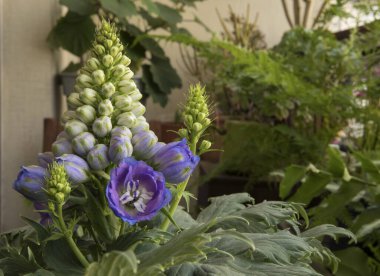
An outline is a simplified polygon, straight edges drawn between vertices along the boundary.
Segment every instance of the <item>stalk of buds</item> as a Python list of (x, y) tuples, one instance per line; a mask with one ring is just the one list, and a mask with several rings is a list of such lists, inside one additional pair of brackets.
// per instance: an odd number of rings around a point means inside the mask
[(61, 205), (67, 200), (70, 194), (71, 190), (70, 183), (68, 182), (68, 178), (66, 173), (65, 168), (62, 164), (58, 164), (57, 162), (52, 162), (48, 167), (48, 175), (46, 178), (46, 192), (50, 200), (51, 201)]

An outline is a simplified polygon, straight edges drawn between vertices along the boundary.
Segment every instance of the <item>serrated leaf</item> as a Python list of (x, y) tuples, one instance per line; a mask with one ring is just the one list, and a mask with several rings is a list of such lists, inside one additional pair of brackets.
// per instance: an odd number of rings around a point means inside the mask
[(165, 274), (169, 276), (173, 276), (194, 275), (221, 275), (238, 276), (242, 276), (247, 275), (242, 273), (241, 273), (233, 269), (232, 268), (222, 264), (213, 264), (191, 263), (185, 263), (180, 265), (170, 268)]
[(50, 234), (48, 230), (43, 226), (35, 221), (32, 220), (28, 218), (22, 216), (21, 218), (29, 224), (36, 232), (37, 233), (39, 242), (41, 242), (45, 240), (49, 235)]
[(305, 175), (307, 168), (303, 166), (293, 165), (285, 169), (285, 176), (283, 180), (281, 182), (279, 188), (279, 194), (282, 199), (286, 197), (290, 192), (296, 183), (302, 179)]
[(301, 233), (302, 238), (303, 237), (310, 238), (322, 238), (325, 236), (329, 236), (335, 239), (336, 241), (338, 236), (344, 236), (356, 241), (356, 238), (354, 234), (350, 231), (346, 229), (339, 227), (334, 226), (336, 225), (324, 224), (312, 228), (305, 231)]
[(376, 232), (376, 231), (380, 229), (380, 219), (376, 219), (378, 220), (375, 220), (370, 223), (362, 225), (356, 234), (358, 239), (362, 239), (362, 238), (366, 237), (366, 236)]
[(86, 269), (85, 276), (99, 276), (110, 275), (114, 276), (135, 275), (137, 272), (138, 264), (139, 262), (136, 256), (132, 250), (128, 250), (123, 252), (119, 251), (113, 251), (105, 254), (99, 262), (94, 262)]
[(67, 6), (69, 9), (70, 10), (77, 13), (81, 15), (90, 15), (96, 13), (98, 8), (96, 2), (92, 0), (79, 0), (81, 1), (75, 0), (59, 0), (60, 4), (63, 5)]
[(160, 18), (162, 18), (162, 19), (170, 24), (174, 24), (174, 25), (182, 21), (182, 17), (178, 10), (175, 9), (161, 3), (156, 3), (156, 7), (158, 8)]
[(56, 48), (61, 47), (66, 50), (78, 56), (82, 55), (90, 49), (92, 41), (94, 37), (95, 31), (95, 25), (92, 20), (90, 16), (83, 16), (70, 11), (64, 16), (60, 19), (54, 27), (49, 34), (47, 39), (49, 43), (52, 48)]
[(133, 1), (129, 0), (100, 0), (100, 2), (103, 8), (113, 13), (118, 16), (118, 17), (123, 18), (137, 14), (136, 6), (135, 5)]

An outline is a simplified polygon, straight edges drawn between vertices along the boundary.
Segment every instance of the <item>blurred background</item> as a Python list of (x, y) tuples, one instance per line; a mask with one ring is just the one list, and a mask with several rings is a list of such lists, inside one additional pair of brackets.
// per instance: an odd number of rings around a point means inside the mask
[[(208, 42), (214, 39), (226, 40), (240, 48), (255, 50), (271, 49), (282, 41), (284, 33), (297, 27), (304, 32), (294, 39), (305, 46), (315, 47), (301, 40), (307, 38), (308, 32), (319, 27), (342, 36), (338, 39), (347, 39), (348, 35), (342, 31), (366, 24), (375, 20), (377, 10), (360, 14), (354, 7), (355, 1), (337, 1), (345, 4), (344, 11), (351, 14), (345, 17), (338, 4), (322, 15), (322, 10), (329, 1), (298, 1), (298, 7), (291, 1), (269, 0), (231, 0), (177, 1), (171, 0), (154, 1), (36, 0), (32, 1), (12, 0), (0, 0), (0, 158), (1, 193), (0, 200), (0, 224), (3, 231), (21, 225), (19, 217), (30, 209), (18, 193), (13, 191), (12, 185), (22, 164), (35, 164), (37, 153), (49, 148), (49, 132), (56, 135), (56, 125), (62, 113), (67, 109), (66, 98), (73, 89), (70, 84), (81, 61), (85, 59), (93, 34), (93, 29), (101, 16), (109, 18), (121, 26), (121, 35), (126, 48), (127, 55), (131, 57), (137, 81), (141, 84), (146, 95), (147, 119), (153, 121), (152, 126), (166, 134), (166, 128), (162, 123), (173, 123), (169, 127), (175, 127), (177, 115), (189, 84), (201, 81), (215, 96), (218, 104), (220, 86), (228, 88), (227, 94), (234, 90), (237, 84), (232, 82), (236, 77), (233, 72), (224, 72), (219, 68), (211, 67), (218, 57), (206, 52), (216, 45), (198, 44), (188, 38), (193, 37), (196, 41)], [(244, 121), (259, 121), (251, 116), (253, 111), (249, 109), (249, 103), (240, 98), (228, 108), (232, 113), (225, 112), (222, 99), (216, 109), (217, 123), (223, 125), (226, 117), (240, 118)], [(278, 113), (267, 115), (276, 108), (263, 102), (268, 114), (262, 116), (261, 121), (281, 122), (292, 117), (286, 112), (293, 109), (292, 102), (284, 102), (280, 95), (279, 104), (289, 105), (285, 108), (279, 107)], [(295, 45), (283, 45), (279, 52), (284, 58), (293, 59), (285, 53), (299, 46), (289, 38), (287, 42)], [(324, 74), (326, 78), (332, 78), (341, 85), (349, 82), (347, 76), (352, 73), (343, 72), (345, 78)], [(319, 57), (321, 66), (326, 65), (323, 55), (315, 53), (314, 66), (318, 66)], [(334, 51), (349, 51), (336, 44), (328, 55), (334, 55)], [(316, 46), (315, 51), (329, 43), (338, 43), (335, 38)], [(308, 60), (301, 61), (297, 66), (312, 70), (307, 64)], [(267, 72), (276, 69), (261, 67), (262, 79)], [(219, 163), (219, 156), (210, 156), (211, 163)], [(218, 83), (222, 74), (227, 74), (223, 84)], [(218, 70), (219, 75), (211, 75), (208, 71)], [(344, 110), (333, 109), (330, 113), (338, 113)], [(230, 144), (237, 148), (235, 139)], [(323, 32), (315, 37), (324, 38)], [(149, 40), (142, 35), (151, 34)], [(269, 170), (280, 168), (273, 165)], [(243, 171), (245, 177), (251, 173)], [(293, 80), (283, 80), (293, 84)], [(54, 121), (44, 121), (48, 117)], [(256, 180), (263, 175), (255, 175)], [(224, 60), (221, 54), (219, 61)], [(203, 169), (207, 171), (207, 163)]]

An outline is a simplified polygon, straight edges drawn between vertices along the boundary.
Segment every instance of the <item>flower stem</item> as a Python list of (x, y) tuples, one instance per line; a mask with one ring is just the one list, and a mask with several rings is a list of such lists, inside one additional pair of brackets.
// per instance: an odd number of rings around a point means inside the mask
[(125, 229), (125, 222), (123, 221), (121, 221), (121, 224), (119, 232), (119, 236), (120, 236), (124, 233)]
[(91, 175), (91, 179), (95, 182), (100, 192), (100, 197), (101, 205), (104, 211), (105, 209), (106, 211), (107, 204), (105, 196), (105, 192), (104, 187), (100, 181), (93, 175)]
[(64, 221), (62, 211), (62, 204), (58, 204), (57, 217), (58, 215), (59, 226), (65, 237), (71, 249), (83, 266), (86, 268), (89, 266), (89, 263), (85, 257), (79, 249), (76, 244), (72, 237), (72, 232), (68, 230)]

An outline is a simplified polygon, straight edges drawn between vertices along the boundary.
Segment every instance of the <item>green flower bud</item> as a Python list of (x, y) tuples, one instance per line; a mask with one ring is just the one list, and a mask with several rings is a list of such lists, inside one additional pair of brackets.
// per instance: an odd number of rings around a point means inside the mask
[(55, 204), (53, 202), (49, 201), (48, 204), (48, 208), (51, 213), (54, 213), (55, 211)]
[(203, 125), (207, 127), (208, 126), (211, 124), (211, 120), (209, 118), (205, 118), (202, 122)]
[(144, 105), (143, 105), (139, 102), (137, 102), (132, 105), (132, 110), (131, 110), (135, 115), (137, 117), (141, 116), (145, 113), (146, 109)]
[(139, 90), (137, 90), (137, 89), (129, 93), (129, 95), (132, 99), (134, 101), (139, 101), (142, 97), (142, 95)]
[(128, 80), (133, 79), (131, 78), (135, 75), (134, 74), (130, 69), (130, 68), (127, 67), (122, 78), (124, 80)]
[(96, 70), (99, 69), (100, 65), (100, 63), (98, 59), (93, 57), (94, 58), (90, 58), (87, 62), (88, 63), (86, 63), (88, 67), (92, 70)]
[(49, 194), (53, 196), (57, 193), (57, 189), (55, 188), (49, 188), (48, 190)]
[(99, 103), (98, 110), (99, 114), (103, 116), (110, 116), (113, 112), (114, 108), (111, 101), (108, 99), (106, 99)]
[(82, 122), (78, 120), (69, 120), (65, 125), (65, 131), (69, 136), (69, 137), (73, 138), (80, 134), (80, 133), (85, 132), (88, 130), (87, 126)]
[[(66, 198), (69, 196), (71, 189), (65, 169), (64, 165), (54, 162), (48, 166), (48, 171), (46, 181), (46, 185), (48, 193), (51, 198), (59, 203), (64, 203)], [(49, 210), (54, 210), (53, 206), (49, 204)]]
[(117, 46), (113, 46), (112, 48), (111, 46), (110, 53), (112, 57), (116, 57), (117, 54), (121, 51)]
[(76, 112), (71, 110), (70, 110), (68, 111), (67, 111), (63, 114), (61, 118), (61, 122), (64, 124), (68, 121), (74, 119), (76, 119)]
[(120, 114), (117, 119), (117, 125), (121, 126), (125, 126), (129, 128), (133, 128), (136, 123), (136, 116), (131, 112), (125, 112), (121, 114)]
[(105, 81), (105, 75), (103, 71), (101, 70), (97, 70), (92, 73), (92, 77), (94, 82), (95, 83), (99, 85), (104, 83)]
[(206, 114), (202, 112), (200, 112), (196, 115), (198, 116), (196, 117), (198, 122), (202, 122), (206, 117)]
[[(116, 65), (113, 69), (113, 76), (116, 78), (118, 78), (124, 75), (126, 71), (127, 66), (126, 68), (124, 65), (120, 64)], [(120, 86), (120, 83), (119, 84)]]
[(103, 84), (102, 89), (102, 95), (107, 98), (111, 97), (115, 92), (116, 91), (115, 86), (110, 82), (106, 82), (108, 83)]
[(106, 116), (101, 116), (95, 120), (92, 126), (93, 131), (96, 136), (99, 137), (104, 137), (109, 133), (111, 132), (112, 128), (112, 123), (110, 117)]
[(74, 109), (78, 107), (83, 105), (83, 104), (80, 100), (79, 93), (72, 93), (68, 96), (67, 101), (70, 108)]
[(55, 200), (59, 203), (63, 203), (65, 200), (65, 195), (63, 193), (59, 192), (55, 194)]
[(195, 122), (192, 127), (192, 130), (197, 133), (198, 132), (200, 132), (201, 131), (203, 127), (200, 123), (196, 122)]
[(62, 183), (58, 183), (56, 186), (58, 191), (60, 192), (64, 191), (65, 185)]
[(210, 141), (206, 140), (203, 140), (201, 143), (200, 148), (198, 148), (202, 151), (204, 151), (210, 149), (211, 145), (212, 145)]
[(185, 125), (189, 128), (192, 127), (193, 123), (193, 117), (190, 115), (185, 115), (184, 120)]
[(111, 48), (113, 44), (113, 41), (109, 39), (108, 38), (105, 42), (106, 46), (109, 48)]
[(104, 66), (108, 68), (109, 67), (112, 65), (113, 61), (114, 61), (112, 56), (110, 55), (106, 55), (102, 58), (102, 62)]
[(79, 93), (79, 97), (82, 102), (88, 105), (96, 105), (98, 101), (97, 98), (97, 92), (94, 90), (90, 88), (86, 88), (81, 92)]
[(92, 78), (89, 76), (85, 74), (80, 74), (77, 78), (77, 83), (82, 86), (84, 87), (89, 86), (93, 85), (92, 84)]
[(128, 66), (131, 62), (131, 61), (127, 56), (123, 55), (120, 61), (120, 63), (126, 66)]
[(124, 110), (129, 110), (131, 108), (132, 102), (132, 98), (129, 96), (123, 95), (119, 95), (114, 98), (116, 108)]
[(187, 129), (183, 128), (182, 128), (180, 129), (179, 129), (178, 133), (181, 138), (186, 138), (188, 137), (188, 133)]
[(71, 187), (70, 186), (66, 186), (65, 188), (64, 186), (63, 192), (66, 194), (70, 194), (71, 190)]
[(118, 90), (122, 93), (128, 94), (137, 89), (137, 87), (133, 80), (123, 80), (118, 83), (119, 90), (118, 88)]
[(94, 51), (99, 55), (103, 55), (105, 52), (105, 48), (101, 45), (95, 45), (94, 47)]
[(89, 124), (91, 124), (94, 120), (96, 116), (96, 112), (95, 108), (89, 105), (84, 105), (76, 109), (76, 117), (84, 123), (88, 125)]

